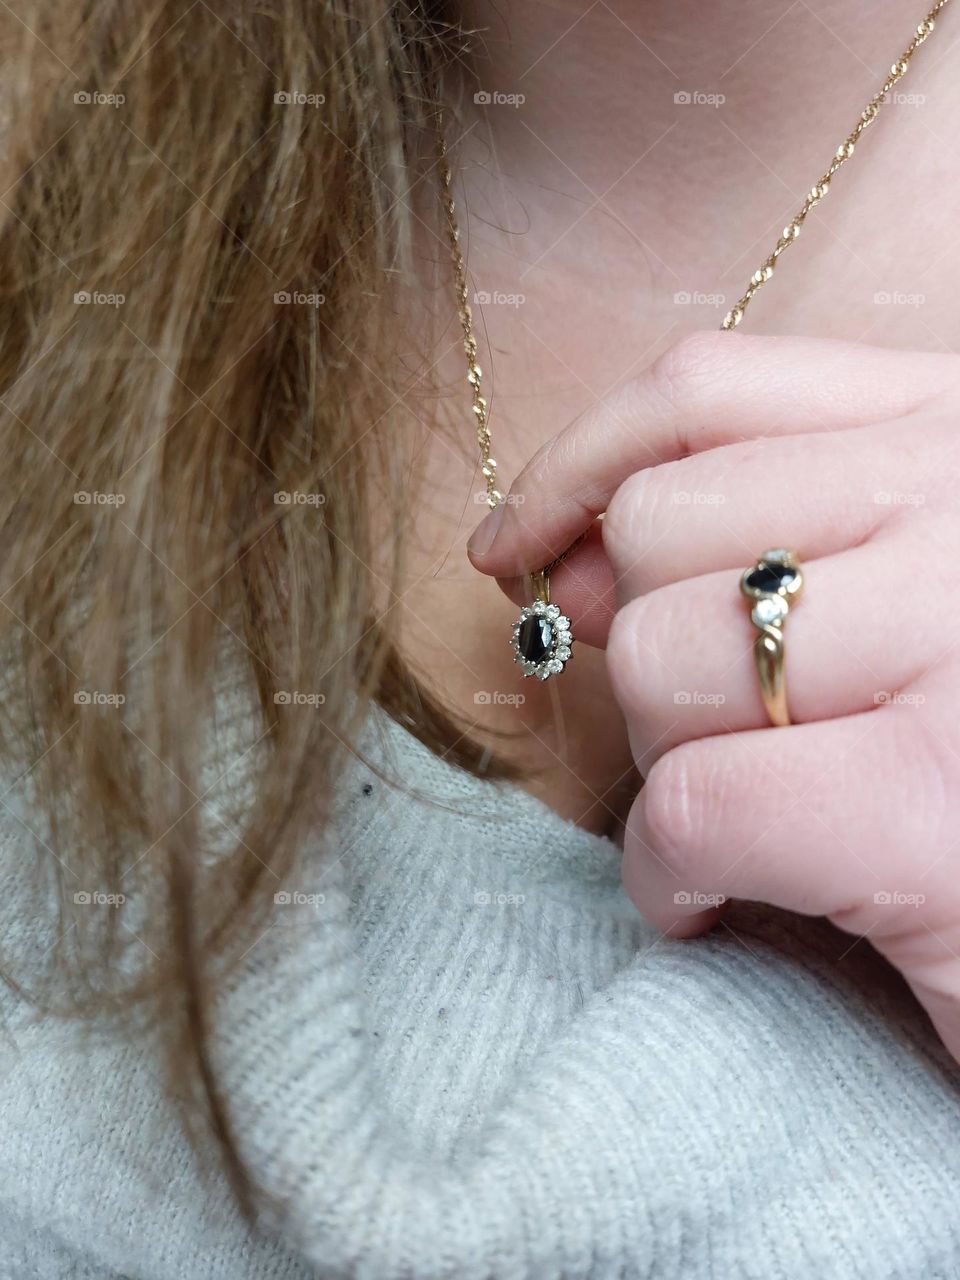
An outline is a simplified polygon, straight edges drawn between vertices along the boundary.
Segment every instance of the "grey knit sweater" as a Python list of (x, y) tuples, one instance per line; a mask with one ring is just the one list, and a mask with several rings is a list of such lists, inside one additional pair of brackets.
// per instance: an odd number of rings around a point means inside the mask
[[(952, 1280), (960, 1275), (960, 1077), (901, 983), (868, 948), (816, 921), (745, 907), (701, 941), (664, 942), (641, 921), (619, 890), (617, 849), (565, 823), (520, 790), (476, 781), (433, 757), (401, 729), (377, 716), (369, 742), (383, 766), (421, 794), (413, 798), (358, 763), (347, 773), (336, 830), (311, 850), (223, 1001), (217, 1050), (246, 1157), (279, 1206), (256, 1235), (244, 1228), (221, 1179), (203, 1178), (161, 1089), (158, 1063), (147, 1045), (82, 1034), (76, 1025), (33, 1016), (9, 991), (2, 998), (0, 1124), (0, 1277), (279, 1280), (321, 1275), (379, 1280), (848, 1279)], [(4, 799), (0, 893), (8, 942), (33, 929), (23, 883), (24, 831), (11, 793)]]

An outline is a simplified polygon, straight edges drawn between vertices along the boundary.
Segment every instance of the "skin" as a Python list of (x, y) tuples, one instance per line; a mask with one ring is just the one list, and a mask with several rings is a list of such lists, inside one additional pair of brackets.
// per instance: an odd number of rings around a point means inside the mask
[[(960, 544), (960, 359), (831, 342), (704, 334), (676, 345), (620, 398), (617, 415), (590, 414), (545, 447), (515, 481), (524, 500), (478, 531), (474, 562), (517, 595), (514, 576), (543, 559), (545, 547), (565, 547), (603, 511), (601, 541), (608, 572), (599, 609), (594, 586), (578, 580), (576, 552), (567, 561), (564, 606), (572, 615), (591, 607), (590, 640), (605, 645), (608, 670), (645, 783), (627, 819), (623, 871), (625, 887), (640, 911), (667, 933), (685, 937), (710, 927), (726, 897), (748, 898), (827, 918), (871, 942), (903, 973), (954, 1055), (960, 1058), (960, 570), (955, 551)], [(750, 655), (751, 630), (738, 589), (739, 570), (772, 540), (802, 549), (807, 591), (786, 622), (792, 726), (769, 728)], [(720, 493), (724, 501), (691, 507), (676, 498), (688, 493)], [(676, 690), (699, 691), (711, 699), (678, 704)]]
[[(474, 0), (465, 18), (486, 33), (477, 75), (486, 88), (526, 94), (523, 106), (473, 106), (471, 85), (450, 138), (456, 145), (458, 206), (474, 289), (523, 295), (521, 304), (474, 304), (501, 485), (505, 490), (541, 447), (574, 420), (628, 417), (634, 434), (654, 446), (653, 408), (637, 401), (636, 386), (691, 332), (714, 329), (908, 39), (919, 13), (901, 0), (819, 0), (771, 9), (767, 0), (601, 5)], [(599, 538), (577, 558), (576, 573), (591, 589), (577, 597), (567, 567), (552, 575), (554, 597), (577, 622), (575, 658), (559, 681), (521, 681), (506, 642), (515, 609), (466, 561), (465, 544), (481, 510), (462, 358), (451, 313), (445, 248), (424, 232), (420, 261), (434, 272), (431, 294), (444, 328), (433, 355), (446, 394), (417, 406), (423, 438), (419, 461), (426, 482), (417, 506), (416, 540), (403, 605), (405, 654), (484, 742), (534, 772), (524, 785), (563, 815), (595, 831), (615, 832), (638, 787), (620, 694), (603, 650), (583, 642), (603, 637), (603, 579), (609, 572)], [(902, 89), (926, 95), (925, 105), (890, 104), (749, 311), (741, 336), (787, 334), (930, 352), (960, 350), (960, 261), (942, 225), (960, 195), (951, 141), (960, 126), (960, 86), (951, 55), (960, 27), (949, 8), (936, 35), (920, 50)], [(644, 537), (673, 539), (672, 573), (683, 576), (712, 514), (733, 522), (732, 493), (721, 514), (697, 505), (659, 505)], [(715, 610), (682, 629), (709, 653), (718, 626), (735, 648), (744, 685), (749, 686), (750, 622), (741, 614), (734, 580), (726, 623)], [(764, 527), (744, 529), (730, 570), (785, 539), (786, 499), (770, 503)], [(814, 583), (790, 627), (792, 695), (803, 699), (818, 682), (804, 671), (803, 628), (810, 626), (818, 588)], [(673, 686), (700, 689), (715, 673), (689, 675), (650, 656), (643, 679), (672, 705)], [(805, 509), (843, 488), (839, 465), (823, 459), (813, 487), (796, 471)], [(719, 108), (677, 104), (673, 94), (686, 88), (726, 94)], [(845, 644), (865, 645), (870, 631), (851, 617), (832, 624)], [(742, 418), (763, 382), (753, 368), (730, 412)], [(725, 295), (725, 304), (677, 305), (681, 290)], [(728, 483), (715, 459), (699, 483), (707, 495)], [(536, 568), (565, 548), (540, 531)], [(877, 304), (877, 293), (922, 294), (923, 304)], [(492, 692), (526, 702), (476, 703), (477, 693)], [(645, 469), (659, 460), (651, 452), (633, 463)]]
[[(903, 87), (927, 96), (926, 106), (886, 109), (735, 335), (714, 333), (723, 310), (677, 313), (668, 300), (676, 289), (724, 292), (730, 305), (922, 14), (899, 4), (844, 0), (777, 11), (746, 0), (735, 6), (639, 5), (606, 22), (585, 5), (476, 6), (479, 21), (492, 19), (493, 88), (527, 90), (529, 109), (486, 113), (487, 151), (466, 140), (465, 194), (474, 214), (470, 247), (477, 287), (525, 290), (530, 304), (484, 311), (495, 366), (501, 475), (515, 475), (508, 504), (474, 536), (470, 561), (516, 602), (526, 595), (517, 577), (550, 562), (586, 530), (588, 539), (553, 575), (554, 598), (573, 619), (582, 650), (560, 682), (562, 700), (576, 701), (586, 680), (605, 713), (572, 731), (569, 772), (615, 778), (623, 765), (620, 723), (644, 786), (632, 801), (624, 839), (624, 886), (640, 910), (666, 933), (686, 937), (708, 928), (731, 896), (826, 917), (869, 941), (903, 973), (953, 1054), (960, 1059), (960, 501), (960, 322), (955, 307), (960, 260), (941, 246), (942, 217), (960, 197), (950, 146), (960, 111), (949, 55), (958, 33), (949, 9)], [(752, 631), (738, 576), (766, 546), (794, 546), (805, 566), (806, 592), (786, 624), (791, 727), (768, 727), (751, 658)], [(672, 112), (668, 88), (724, 85), (724, 114)], [(619, 179), (607, 198), (578, 221), (568, 203), (585, 206)], [(563, 784), (555, 779), (539, 794), (555, 805)], [(912, 294), (915, 301), (887, 305), (877, 294)], [(489, 665), (487, 678), (507, 681), (502, 665)], [(503, 619), (490, 615), (490, 651)]]

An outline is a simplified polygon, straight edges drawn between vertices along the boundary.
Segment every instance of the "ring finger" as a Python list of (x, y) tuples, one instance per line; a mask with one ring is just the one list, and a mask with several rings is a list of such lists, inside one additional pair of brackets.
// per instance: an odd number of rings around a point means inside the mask
[[(769, 723), (753, 658), (754, 627), (735, 571), (720, 571), (668, 585), (632, 600), (617, 613), (607, 647), (608, 672), (629, 727), (636, 764), (645, 774), (658, 757), (679, 743), (719, 733), (765, 727)], [(895, 540), (911, 537), (922, 543), (922, 534), (900, 532), (804, 565), (804, 596), (792, 605), (784, 626), (786, 687), (791, 718), (796, 722), (824, 720), (868, 710), (898, 696), (937, 659), (928, 638), (936, 633), (935, 620), (928, 618), (929, 596), (914, 569), (929, 547), (890, 552)]]

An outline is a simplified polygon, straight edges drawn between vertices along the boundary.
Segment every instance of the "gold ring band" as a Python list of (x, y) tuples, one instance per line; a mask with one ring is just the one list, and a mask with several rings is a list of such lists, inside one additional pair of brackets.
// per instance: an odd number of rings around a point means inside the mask
[(754, 565), (747, 569), (741, 577), (741, 591), (751, 604), (751, 620), (757, 629), (753, 647), (761, 694), (769, 720), (773, 726), (785, 726), (791, 723), (787, 702), (785, 674), (784, 624), (790, 608), (798, 599), (803, 587), (803, 573), (799, 562), (793, 552), (779, 548), (765, 551)]

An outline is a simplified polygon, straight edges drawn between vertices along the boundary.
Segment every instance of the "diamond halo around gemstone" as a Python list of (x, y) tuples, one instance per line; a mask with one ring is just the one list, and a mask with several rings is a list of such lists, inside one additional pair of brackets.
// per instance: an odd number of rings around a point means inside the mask
[(518, 620), (514, 623), (511, 643), (516, 661), (521, 667), (524, 677), (534, 676), (542, 681), (562, 672), (566, 663), (572, 656), (573, 637), (570, 628), (570, 619), (563, 615), (559, 607), (541, 600), (537, 600), (521, 609)]

